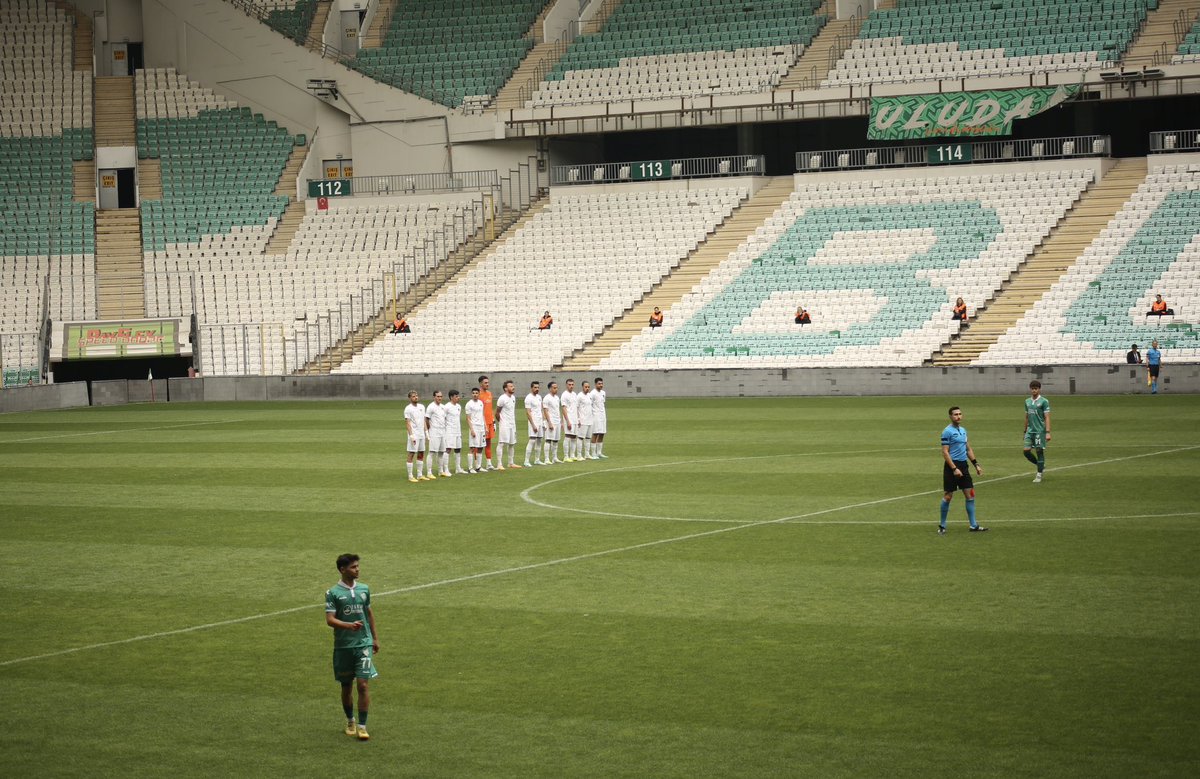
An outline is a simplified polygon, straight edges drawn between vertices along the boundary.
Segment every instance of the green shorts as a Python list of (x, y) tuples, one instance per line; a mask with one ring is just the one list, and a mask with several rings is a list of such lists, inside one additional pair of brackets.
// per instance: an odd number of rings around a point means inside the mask
[(379, 676), (373, 662), (373, 652), (370, 646), (352, 648), (334, 648), (333, 653), (333, 669), (335, 678), (341, 685), (350, 684), (355, 678), (366, 679), (372, 679)]
[(1024, 436), (1024, 448), (1045, 448), (1046, 444), (1043, 433), (1039, 432), (1027, 431)]

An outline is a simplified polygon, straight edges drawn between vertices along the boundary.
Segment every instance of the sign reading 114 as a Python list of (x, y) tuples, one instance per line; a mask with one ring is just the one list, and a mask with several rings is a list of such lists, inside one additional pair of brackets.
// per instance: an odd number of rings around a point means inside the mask
[(954, 143), (927, 147), (927, 161), (929, 165), (942, 164), (954, 164), (972, 161), (972, 144), (966, 143)]

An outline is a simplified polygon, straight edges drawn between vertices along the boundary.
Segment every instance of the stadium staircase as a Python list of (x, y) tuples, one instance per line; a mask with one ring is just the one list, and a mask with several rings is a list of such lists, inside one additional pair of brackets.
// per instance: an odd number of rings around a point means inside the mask
[(62, 0), (55, 0), (54, 5), (58, 8), (64, 10), (73, 17), (74, 59), (73, 70), (77, 72), (91, 72), (93, 68), (93, 25), (90, 17), (71, 4)]
[(274, 232), (265, 248), (265, 255), (281, 255), (286, 254), (306, 213), (305, 202), (297, 199), (297, 179), (310, 147), (306, 145), (294, 147), (282, 173), (273, 194), (289, 197), (289, 202), (277, 224)]
[(712, 234), (681, 261), (678, 267), (592, 340), (575, 350), (557, 369), (583, 369), (592, 367), (646, 327), (651, 313), (656, 306), (665, 312), (688, 293), (738, 247), (786, 201), (795, 189), (794, 176), (772, 177), (765, 186), (741, 204)]
[(368, 29), (360, 42), (360, 48), (378, 48), (383, 45), (392, 15), (399, 0), (379, 0), (376, 12)]
[[(776, 90), (805, 89), (815, 89), (820, 87), (821, 83), (855, 38), (866, 18), (857, 16), (847, 19), (833, 19), (835, 0), (826, 0), (817, 11), (830, 19), (781, 81)], [(894, 8), (896, 0), (879, 0), (879, 9)]]
[[(97, 315), (102, 319), (139, 318), (145, 315), (144, 269), (140, 210), (136, 208), (96, 210), (96, 248), (95, 252), (96, 276)], [(96, 147), (131, 147), (137, 144), (132, 76), (94, 78)]]
[[(548, 2), (546, 7), (531, 27), (530, 32), (536, 43), (507, 82), (497, 94), (492, 106), (501, 110), (522, 107), (548, 73), (552, 71), (567, 51), (569, 44), (565, 42), (547, 42), (542, 40), (540, 33), (542, 21), (553, 4)], [(605, 0), (594, 17), (582, 26), (581, 34), (591, 35), (600, 31), (607, 20), (621, 4), (623, 0)]]
[(1157, 53), (1161, 62), (1167, 63), (1179, 48), (1182, 38), (1176, 34), (1176, 22), (1189, 14), (1194, 17), (1198, 0), (1160, 0), (1157, 8), (1149, 11), (1145, 22), (1124, 56), (1123, 61), (1131, 63), (1150, 64)]
[(163, 196), (161, 164), (161, 160), (157, 158), (145, 158), (138, 161), (138, 182), (139, 194), (142, 199), (161, 200)]
[(991, 346), (1023, 316), (1067, 271), (1134, 193), (1147, 175), (1147, 160), (1143, 158), (1126, 158), (1118, 161), (1099, 182), (1088, 189), (1043, 242), (1000, 288), (996, 295), (969, 320), (969, 326), (960, 332), (928, 362), (935, 366), (968, 365)]
[[(543, 192), (523, 211), (503, 207), (492, 222), (484, 225), (436, 267), (436, 272), (416, 281), (408, 290), (400, 294), (395, 301), (394, 310), (402, 315), (409, 315), (435, 300), (440, 291), (454, 284), (458, 277), (464, 274), (506, 241), (530, 220), (539, 214), (550, 200)], [(317, 375), (328, 374), (360, 352), (376, 339), (388, 333), (392, 324), (391, 315), (394, 306), (389, 302), (369, 320), (295, 372), (302, 375)]]
[[(54, 5), (70, 14), (73, 19), (73, 40), (74, 52), (73, 71), (78, 72), (93, 72), (93, 25), (90, 17), (62, 0), (55, 0)], [(96, 170), (94, 156), (90, 159), (73, 161), (73, 201), (96, 203)]]
[(333, 4), (332, 0), (318, 0), (307, 36), (306, 48), (320, 55), (322, 51), (320, 43), (323, 39), (325, 27)]

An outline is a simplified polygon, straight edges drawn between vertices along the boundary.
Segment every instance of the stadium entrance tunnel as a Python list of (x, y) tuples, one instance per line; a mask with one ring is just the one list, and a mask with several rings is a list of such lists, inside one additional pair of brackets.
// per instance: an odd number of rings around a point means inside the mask
[(51, 364), (55, 383), (82, 381), (111, 380), (145, 380), (149, 378), (160, 379), (187, 377), (192, 366), (192, 357), (175, 355), (136, 358), (77, 360), (67, 360)]

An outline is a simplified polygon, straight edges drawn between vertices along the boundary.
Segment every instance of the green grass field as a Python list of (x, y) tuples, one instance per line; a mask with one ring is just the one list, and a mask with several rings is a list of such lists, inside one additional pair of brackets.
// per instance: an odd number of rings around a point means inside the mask
[[(800, 777), (1072, 777), (1193, 776), (1200, 767), (1200, 506), (1200, 396), (1057, 397), (1052, 394), (1054, 435), (1043, 485), (1021, 454), (1021, 397), (963, 399), (965, 423), (985, 474), (977, 481), (979, 518), (992, 532), (969, 535), (961, 498), (955, 498), (947, 536), (935, 534), (941, 479), (938, 439), (950, 398), (848, 398), (610, 401), (609, 460), (410, 484), (404, 478), (400, 402), (153, 405), (0, 416), (0, 578), (10, 602), (0, 641), (0, 776), (29, 776)], [(332, 561), (344, 550), (361, 554), (382, 642), (367, 744), (344, 737), (321, 596), (338, 578)]]

